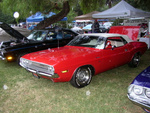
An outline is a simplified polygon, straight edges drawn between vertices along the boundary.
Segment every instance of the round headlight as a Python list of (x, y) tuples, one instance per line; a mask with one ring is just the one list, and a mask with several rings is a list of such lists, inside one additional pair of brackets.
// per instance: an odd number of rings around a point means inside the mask
[(143, 92), (143, 88), (138, 86), (134, 86), (134, 89), (133, 90), (136, 95), (141, 95)]
[(23, 65), (27, 65), (25, 66), (30, 65), (32, 64), (32, 62), (23, 58), (20, 58), (20, 63)]
[(150, 89), (146, 89), (146, 92), (145, 93), (148, 98), (150, 98)]

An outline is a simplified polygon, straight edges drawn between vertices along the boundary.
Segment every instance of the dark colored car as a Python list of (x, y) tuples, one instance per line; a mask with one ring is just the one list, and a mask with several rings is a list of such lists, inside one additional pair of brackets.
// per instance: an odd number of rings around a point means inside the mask
[(35, 30), (27, 37), (24, 36), (16, 30), (11, 27), (5, 23), (1, 22), (0, 23), (0, 27), (17, 40), (4, 41), (0, 43), (0, 59), (10, 61), (15, 61), (19, 62), (20, 57), (25, 54), (41, 50), (54, 48), (63, 46), (67, 44), (71, 40), (75, 37), (74, 36), (78, 35), (78, 34), (69, 29), (57, 28), (51, 28), (40, 30)]
[(150, 66), (148, 67), (144, 70), (135, 78), (131, 84), (128, 89), (128, 98), (134, 103), (140, 106), (148, 113), (150, 113)]

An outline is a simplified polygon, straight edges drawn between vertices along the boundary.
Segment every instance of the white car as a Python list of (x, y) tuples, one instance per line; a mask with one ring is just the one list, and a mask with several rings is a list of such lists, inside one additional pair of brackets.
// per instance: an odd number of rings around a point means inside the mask
[(106, 22), (102, 25), (107, 29), (110, 28), (112, 26), (113, 22)]
[(72, 31), (77, 32), (79, 32), (83, 30), (79, 27), (75, 26), (72, 28), (71, 29)]

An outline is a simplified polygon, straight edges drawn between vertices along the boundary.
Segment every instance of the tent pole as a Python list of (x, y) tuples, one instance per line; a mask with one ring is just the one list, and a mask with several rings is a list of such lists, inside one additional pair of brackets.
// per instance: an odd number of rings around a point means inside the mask
[(147, 37), (150, 38), (150, 17), (148, 20), (147, 18), (148, 24), (147, 33)]

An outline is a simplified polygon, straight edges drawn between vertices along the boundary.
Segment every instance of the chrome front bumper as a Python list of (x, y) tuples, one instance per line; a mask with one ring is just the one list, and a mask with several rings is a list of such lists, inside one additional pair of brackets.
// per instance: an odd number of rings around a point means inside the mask
[(150, 105), (145, 103), (148, 103), (146, 102), (141, 100), (141, 101), (133, 98), (131, 97), (129, 96), (131, 95), (127, 95), (130, 101), (139, 106), (146, 109), (150, 110)]
[(0, 59), (3, 60), (7, 59), (1, 55), (0, 54)]

